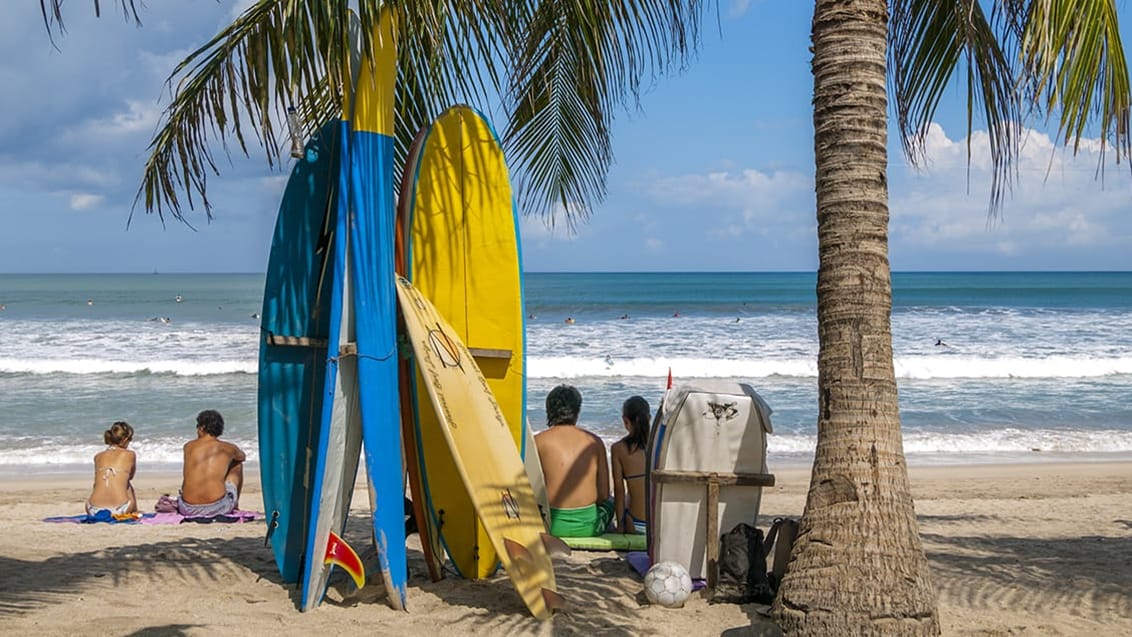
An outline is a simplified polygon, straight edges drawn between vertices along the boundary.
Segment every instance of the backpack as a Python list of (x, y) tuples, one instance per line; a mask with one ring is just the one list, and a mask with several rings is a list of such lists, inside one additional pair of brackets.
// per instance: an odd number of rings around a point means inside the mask
[(755, 602), (763, 605), (773, 602), (774, 594), (768, 578), (762, 531), (746, 523), (741, 523), (720, 537), (720, 553), (718, 563), (718, 575), (716, 587), (712, 594), (710, 602), (743, 603)]
[(793, 545), (798, 529), (798, 521), (788, 518), (776, 518), (768, 531), (764, 546), (764, 555), (770, 558), (773, 551), (772, 571), (768, 574), (771, 588), (776, 592), (786, 571)]

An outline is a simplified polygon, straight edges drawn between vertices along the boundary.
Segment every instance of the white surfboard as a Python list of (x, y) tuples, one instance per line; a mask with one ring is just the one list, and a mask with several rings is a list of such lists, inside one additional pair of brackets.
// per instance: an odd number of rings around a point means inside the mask
[[(651, 470), (753, 474), (766, 473), (766, 434), (771, 432), (770, 408), (749, 385), (726, 382), (702, 382), (694, 386), (678, 386), (668, 393), (661, 407), (662, 413), (649, 445)], [(692, 578), (706, 578), (707, 490), (704, 484), (661, 482), (653, 480), (651, 484), (650, 551), (652, 562), (674, 561), (686, 566)], [(725, 533), (741, 522), (755, 525), (761, 498), (761, 488), (749, 486), (721, 486), (719, 490), (718, 533)]]

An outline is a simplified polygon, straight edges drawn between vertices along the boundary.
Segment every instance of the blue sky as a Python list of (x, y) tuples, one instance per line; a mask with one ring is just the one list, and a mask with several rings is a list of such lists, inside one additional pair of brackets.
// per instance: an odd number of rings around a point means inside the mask
[[(114, 3), (104, 3), (104, 17), (95, 20), (90, 3), (66, 4), (67, 33), (52, 44), (44, 31), (37, 1), (23, 0), (0, 5), (0, 166), (0, 272), (259, 272), (265, 268), (277, 205), (288, 173), (269, 169), (260, 152), (248, 160), (238, 155), (209, 184), (216, 217), (208, 224), (201, 210), (191, 216), (196, 232), (178, 222), (140, 214), (126, 226), (150, 140), (168, 99), (162, 84), (176, 63), (230, 21), (243, 2), (147, 2), (140, 30), (122, 20)], [(613, 128), (616, 162), (609, 176), (607, 199), (575, 234), (530, 217), (522, 225), (524, 264), (528, 271), (811, 271), (816, 268), (809, 37), (812, 3), (757, 0), (723, 0), (705, 23), (700, 52), (683, 72), (656, 79), (642, 97), (639, 111), (619, 113)], [(1108, 166), (1103, 184), (1096, 176), (1098, 143), (1087, 139), (1077, 157), (1054, 147), (1041, 124), (1027, 135), (1016, 186), (998, 221), (987, 221), (989, 177), (984, 130), (975, 130), (969, 189), (963, 93), (950, 90), (928, 141), (929, 164), (915, 171), (904, 162), (896, 135), (890, 135), (890, 253), (893, 270), (1128, 270), (1132, 248), (1132, 180), (1126, 164)], [(1127, 45), (1132, 50), (1132, 13), (1122, 6)]]

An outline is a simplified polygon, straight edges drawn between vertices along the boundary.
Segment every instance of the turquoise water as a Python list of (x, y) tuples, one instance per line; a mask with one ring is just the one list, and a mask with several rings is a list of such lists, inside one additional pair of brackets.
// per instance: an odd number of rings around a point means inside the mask
[[(100, 446), (102, 432), (113, 420), (126, 419), (137, 429), (136, 446), (142, 467), (169, 468), (179, 464), (181, 444), (193, 435), (198, 410), (218, 408), (228, 420), (228, 435), (256, 457), (255, 414), (258, 325), (263, 274), (162, 275), (0, 275), (0, 471), (52, 471), (85, 465)], [(1132, 273), (895, 273), (894, 278), (893, 337), (906, 449), (911, 464), (1066, 459), (1132, 458)], [(808, 462), (816, 433), (816, 364), (815, 275), (811, 273), (527, 274), (524, 295), (528, 315), (528, 413), (533, 427), (544, 426), (543, 399), (553, 385), (569, 381), (583, 392), (582, 423), (611, 441), (620, 435), (619, 406), (628, 395), (641, 394), (654, 406), (662, 394), (670, 367), (676, 383), (723, 377), (752, 384), (773, 408), (774, 433), (769, 442), (771, 464)]]

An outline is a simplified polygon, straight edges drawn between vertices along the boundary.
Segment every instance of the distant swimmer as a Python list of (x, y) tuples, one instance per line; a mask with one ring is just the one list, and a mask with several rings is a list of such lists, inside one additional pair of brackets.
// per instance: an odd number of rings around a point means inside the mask
[(611, 366), (615, 363), (614, 362), (611, 355), (607, 354), (604, 360), (607, 365)]
[(259, 319), (260, 317), (258, 313), (253, 313), (249, 316), (254, 319)]
[(530, 314), (528, 314), (527, 317), (529, 319), (534, 319), (537, 317), (532, 313)]
[(6, 305), (2, 304), (0, 304), (0, 311), (2, 311), (6, 310)]
[(622, 315), (618, 318), (621, 320), (626, 320), (630, 318), (630, 317), (627, 313)]
[(736, 317), (734, 322), (737, 323), (739, 323), (741, 321), (740, 317)]
[(181, 295), (177, 295), (175, 298), (175, 300), (177, 303), (181, 303), (183, 301), (183, 297)]
[(565, 323), (568, 324), (575, 324), (575, 319), (571, 318), (573, 317), (568, 317), (565, 319)]
[(678, 312), (674, 312), (673, 316), (674, 318), (678, 318), (680, 317), (680, 313), (677, 311)]
[(942, 339), (937, 339), (937, 341), (935, 344), (936, 347), (951, 347), (946, 343), (941, 340)]
[(168, 324), (172, 322), (172, 318), (165, 316), (167, 317), (162, 317), (160, 318), (160, 322), (164, 324)]
[(87, 301), (87, 305), (89, 306), (93, 306), (94, 304), (94, 303), (93, 299), (88, 299)]

